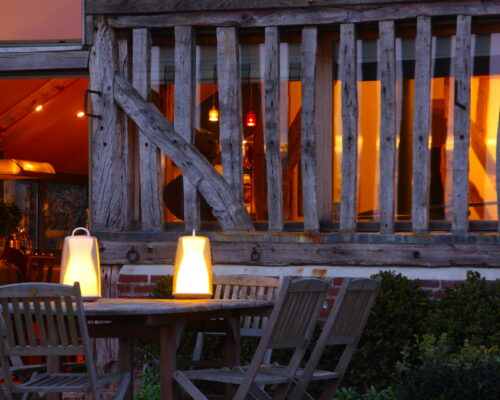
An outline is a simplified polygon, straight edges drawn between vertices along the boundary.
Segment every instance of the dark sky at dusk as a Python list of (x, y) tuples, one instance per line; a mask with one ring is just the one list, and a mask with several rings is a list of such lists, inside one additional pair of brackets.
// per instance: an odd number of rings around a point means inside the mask
[(82, 0), (0, 0), (0, 41), (23, 40), (43, 40), (66, 39), (77, 39), (81, 38), (82, 27), (81, 16)]

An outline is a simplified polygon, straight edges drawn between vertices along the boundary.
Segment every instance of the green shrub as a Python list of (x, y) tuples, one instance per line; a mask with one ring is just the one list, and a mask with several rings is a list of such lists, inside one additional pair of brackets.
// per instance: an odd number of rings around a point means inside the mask
[[(395, 364), (400, 359), (403, 348), (411, 348), (415, 341), (415, 336), (427, 332), (426, 319), (432, 307), (431, 302), (426, 294), (421, 288), (419, 280), (411, 280), (404, 276), (393, 272), (380, 272), (371, 278), (382, 277), (381, 289), (378, 295), (359, 344), (348, 369), (344, 383), (365, 389), (373, 385), (380, 387), (389, 387), (395, 374)], [(322, 368), (333, 368), (338, 358), (333, 348), (329, 346), (322, 360)]]
[(456, 350), (462, 346), (467, 339), (471, 345), (500, 346), (500, 280), (488, 283), (478, 272), (468, 270), (466, 282), (457, 284), (452, 288), (445, 289), (442, 298), (438, 301), (436, 311), (429, 317), (429, 333), (439, 336), (443, 333), (447, 333), (450, 345)]
[(337, 390), (336, 395), (333, 400), (390, 400), (394, 399), (391, 389), (385, 389), (379, 390), (372, 386), (363, 394), (360, 394), (356, 388), (352, 387), (344, 387)]
[(402, 363), (398, 363), (399, 379), (394, 389), (395, 399), (400, 400), (469, 400), (473, 399), (490, 400), (496, 400), (500, 391), (500, 353), (497, 347), (474, 346), (466, 342), (459, 352), (452, 352), (453, 343), (451, 345), (448, 336), (444, 334), (438, 339), (432, 335), (425, 335), (418, 341), (419, 357), (418, 362), (409, 361), (405, 351)]

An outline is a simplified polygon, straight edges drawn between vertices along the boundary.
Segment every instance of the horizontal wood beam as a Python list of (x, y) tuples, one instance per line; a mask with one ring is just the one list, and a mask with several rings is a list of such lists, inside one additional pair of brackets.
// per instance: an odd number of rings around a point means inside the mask
[[(284, 238), (281, 242), (259, 242), (234, 239), (230, 241), (215, 237), (211, 239), (213, 263), (228, 264), (287, 266), (301, 265), (386, 266), (420, 266), (435, 267), (439, 266), (470, 267), (478, 266), (485, 267), (500, 267), (500, 243), (479, 243), (469, 244), (464, 241), (457, 243), (377, 243), (333, 242), (305, 243), (291, 242), (291, 237)], [(102, 264), (134, 264), (126, 257), (133, 248), (135, 264), (173, 263), (177, 242), (173, 239), (166, 241), (120, 241), (100, 240)], [(341, 233), (330, 237), (338, 239)], [(364, 239), (369, 235), (359, 235)]]
[(399, 20), (418, 17), (423, 14), (430, 17), (449, 16), (463, 14), (472, 16), (495, 15), (500, 14), (500, 4), (496, 2), (484, 2), (479, 0), (461, 1), (441, 1), (430, 2), (414, 2), (403, 5), (394, 2), (346, 7), (314, 7), (298, 9), (290, 8), (282, 8), (277, 10), (227, 11), (208, 11), (178, 12), (166, 14), (159, 13), (154, 15), (133, 15), (113, 16), (108, 18), (108, 22), (112, 27), (119, 28), (141, 27), (148, 28), (166, 28), (179, 25), (253, 27), (316, 25), (339, 23), (349, 23), (370, 22), (389, 19)]
[[(244, 2), (240, 0), (205, 0), (201, 1), (197, 0), (143, 0), (139, 1), (121, 0), (85, 0), (85, 9), (87, 14), (138, 14), (162, 12), (194, 11), (225, 10), (243, 9), (247, 10), (277, 8), (293, 8), (325, 6), (329, 5), (338, 6), (380, 3), (380, 0), (255, 0)], [(393, 0), (392, 3), (411, 3), (415, 0)], [(423, 2), (429, 2), (433, 0), (423, 0)]]
[(80, 50), (82, 51), (55, 51), (13, 52), (0, 52), (0, 72), (17, 72), (42, 71), (46, 70), (55, 71), (74, 71), (79, 72), (88, 70), (89, 55), (88, 51)]

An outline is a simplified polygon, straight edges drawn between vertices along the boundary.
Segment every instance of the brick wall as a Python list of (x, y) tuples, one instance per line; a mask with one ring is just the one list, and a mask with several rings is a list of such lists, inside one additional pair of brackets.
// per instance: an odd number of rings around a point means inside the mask
[[(128, 298), (141, 298), (148, 297), (154, 286), (164, 275), (145, 274), (143, 275), (122, 273), (119, 277), (118, 288), (119, 297)], [(451, 288), (457, 283), (464, 282), (464, 280), (420, 280), (422, 289), (426, 291), (431, 298), (440, 298), (445, 288)], [(331, 278), (330, 287), (328, 291), (327, 300), (329, 306), (332, 305), (339, 291), (341, 285), (344, 278), (339, 277)]]

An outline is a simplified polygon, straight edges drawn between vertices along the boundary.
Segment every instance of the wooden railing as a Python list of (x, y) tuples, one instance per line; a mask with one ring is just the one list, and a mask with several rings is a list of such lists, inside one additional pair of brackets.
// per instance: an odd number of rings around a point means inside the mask
[[(318, 133), (318, 25), (340, 25), (339, 68), (338, 75), (342, 85), (342, 177), (339, 232), (355, 232), (357, 227), (358, 123), (356, 28), (362, 22), (378, 23), (380, 54), (381, 97), (380, 160), (380, 233), (395, 232), (396, 129), (395, 24), (399, 19), (416, 19), (416, 53), (413, 136), (412, 232), (429, 233), (429, 140), (431, 113), (430, 100), (433, 16), (452, 16), (456, 22), (453, 175), (452, 233), (462, 234), (469, 231), (468, 204), (470, 123), (471, 33), (472, 16), (500, 15), (499, 2), (469, 1), (402, 2), (405, 5), (388, 3), (367, 5), (352, 1), (341, 9), (331, 2), (320, 2), (312, 7), (246, 11), (213, 9), (209, 12), (189, 11), (138, 15), (134, 9), (127, 15), (95, 16), (94, 42), (90, 64), (91, 88), (102, 93), (93, 97), (93, 113), (103, 116), (93, 124), (92, 149), (92, 196), (93, 226), (98, 229), (125, 230), (134, 228), (134, 220), (144, 230), (162, 230), (163, 222), (159, 183), (161, 175), (158, 147), (171, 157), (189, 179), (184, 188), (185, 229), (200, 228), (200, 216), (197, 189), (214, 208), (224, 230), (252, 230), (250, 219), (243, 204), (243, 189), (241, 144), (243, 139), (238, 29), (246, 27), (265, 27), (264, 89), (265, 119), (264, 125), (268, 190), (269, 230), (280, 232), (284, 230), (279, 131), (279, 26), (302, 26), (302, 93), (301, 164), (303, 177), (304, 231), (320, 230), (320, 220), (331, 218), (332, 193), (321, 190), (324, 161), (324, 132)], [(216, 26), (223, 178), (219, 181), (210, 165), (201, 161), (193, 143), (196, 26)], [(149, 104), (140, 100), (137, 94), (148, 100), (151, 59), (151, 29), (175, 27), (175, 123), (173, 127)], [(91, 12), (113, 14), (112, 10), (88, 0)], [(121, 109), (139, 126), (138, 143)], [(132, 197), (134, 190), (141, 193), (140, 202)], [(139, 166), (140, 181), (134, 174), (134, 165)], [(500, 185), (500, 170), (497, 162), (497, 185)], [(131, 30), (131, 34), (115, 31), (116, 28)], [(128, 80), (138, 93), (133, 93), (127, 85)], [(112, 2), (118, 8), (119, 0)]]

